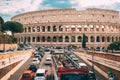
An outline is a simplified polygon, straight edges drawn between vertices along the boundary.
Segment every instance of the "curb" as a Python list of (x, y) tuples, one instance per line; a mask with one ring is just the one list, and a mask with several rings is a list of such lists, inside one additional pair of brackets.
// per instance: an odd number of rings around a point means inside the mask
[(20, 63), (10, 71), (2, 78), (0, 80), (8, 80), (20, 67), (30, 58), (32, 54), (28, 53), (29, 55), (24, 59), (22, 59), (24, 60)]

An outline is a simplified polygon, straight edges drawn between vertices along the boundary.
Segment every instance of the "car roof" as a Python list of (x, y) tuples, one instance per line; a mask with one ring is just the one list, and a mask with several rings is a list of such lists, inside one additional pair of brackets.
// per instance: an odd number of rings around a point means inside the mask
[(88, 66), (84, 63), (79, 63), (80, 66)]
[(36, 73), (43, 73), (47, 70), (44, 69), (38, 69)]

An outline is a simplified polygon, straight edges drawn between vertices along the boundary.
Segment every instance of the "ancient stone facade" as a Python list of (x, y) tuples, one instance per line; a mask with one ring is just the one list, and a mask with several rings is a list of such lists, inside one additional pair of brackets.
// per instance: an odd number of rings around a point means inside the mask
[(87, 43), (86, 44), (89, 49), (95, 47), (93, 48), (100, 49), (106, 49), (109, 44), (114, 41), (119, 41), (120, 39), (120, 24), (119, 13), (118, 11), (102, 9), (90, 8), (89, 8), (85, 10), (67, 9), (59, 9), (43, 10), (30, 12), (14, 16), (13, 18), (12, 16), (12, 21), (16, 21), (22, 23), (24, 26), (24, 32), (15, 34), (20, 43), (29, 43), (33, 45), (55, 46), (65, 46), (71, 44), (81, 47), (82, 46), (82, 42), (83, 34), (85, 34)]

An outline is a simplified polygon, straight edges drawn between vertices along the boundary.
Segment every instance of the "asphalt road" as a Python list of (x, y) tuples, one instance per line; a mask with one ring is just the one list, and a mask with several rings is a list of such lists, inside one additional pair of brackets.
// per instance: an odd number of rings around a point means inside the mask
[[(20, 80), (24, 71), (27, 69), (28, 69), (29, 65), (31, 64), (32, 60), (33, 57), (30, 58), (30, 59), (19, 68), (20, 69), (16, 71), (8, 80)], [(52, 74), (51, 67), (49, 65), (45, 65), (44, 63), (46, 58), (46, 54), (47, 55), (51, 52), (45, 52), (45, 54), (42, 59), (39, 65), (38, 64), (38, 68), (42, 68), (48, 70), (47, 75), (47, 80), (53, 80), (54, 79)]]
[[(32, 58), (31, 58), (22, 66), (21, 67), (21, 68), (14, 73), (8, 80), (20, 80), (21, 77), (23, 72), (27, 69), (28, 69), (29, 66), (32, 60)], [(43, 68), (49, 71), (47, 72), (48, 76), (47, 74), (47, 80), (53, 80), (54, 78), (53, 79), (52, 69), (49, 65), (45, 65), (44, 63), (46, 58), (46, 54), (47, 55), (51, 52), (45, 52), (45, 54), (42, 59), (39, 65), (38, 64), (39, 68)], [(97, 80), (106, 80), (102, 75), (95, 70), (95, 73)], [(85, 62), (80, 58), (78, 57), (80, 62)], [(89, 69), (91, 69), (91, 68), (88, 64)]]

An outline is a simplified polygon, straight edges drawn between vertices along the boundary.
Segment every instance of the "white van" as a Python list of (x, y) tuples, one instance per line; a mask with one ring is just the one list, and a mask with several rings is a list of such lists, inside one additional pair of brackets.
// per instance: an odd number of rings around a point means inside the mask
[(34, 80), (46, 80), (47, 78), (47, 70), (45, 69), (38, 69), (36, 72)]

